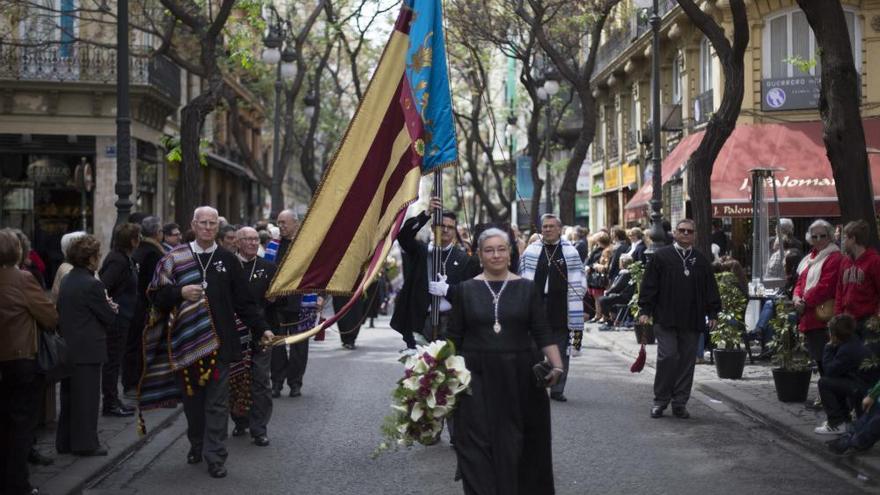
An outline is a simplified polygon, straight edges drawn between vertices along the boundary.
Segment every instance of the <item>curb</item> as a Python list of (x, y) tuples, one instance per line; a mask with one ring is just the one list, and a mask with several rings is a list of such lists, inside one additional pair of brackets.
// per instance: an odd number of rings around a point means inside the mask
[[(815, 455), (829, 462), (853, 471), (857, 474), (867, 474), (870, 478), (880, 480), (880, 465), (876, 462), (867, 462), (858, 456), (837, 456), (829, 452), (823, 441), (798, 430), (751, 405), (754, 401), (742, 396), (733, 388), (720, 383), (695, 383), (695, 389), (711, 397), (722, 398), (737, 411), (771, 428), (811, 454)], [(592, 332), (588, 331), (591, 337), (607, 349), (629, 358), (636, 359), (637, 353), (610, 339), (596, 335)], [(648, 359), (646, 366), (656, 370), (655, 363)]]
[[(44, 483), (40, 486), (40, 490), (55, 495), (72, 495), (79, 494), (88, 487), (134, 454), (157, 434), (172, 425), (183, 412), (183, 408), (178, 406), (153, 427), (142, 437), (137, 438), (134, 442), (124, 440), (111, 439), (106, 443), (110, 454), (102, 459), (101, 464), (93, 466), (85, 460), (81, 460), (82, 464), (79, 468), (75, 465)], [(131, 427), (136, 427), (136, 421)]]

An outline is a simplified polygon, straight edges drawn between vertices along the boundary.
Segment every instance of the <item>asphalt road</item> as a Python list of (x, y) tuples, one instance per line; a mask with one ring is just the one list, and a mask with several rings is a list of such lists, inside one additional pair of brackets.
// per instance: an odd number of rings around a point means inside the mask
[[(446, 439), (439, 445), (384, 454), (373, 461), (369, 456), (381, 439), (379, 428), (388, 408), (390, 392), (403, 367), (397, 362), (400, 336), (386, 327), (363, 330), (355, 352), (341, 349), (337, 334), (329, 334), (326, 342), (312, 343), (310, 361), (301, 398), (277, 398), (269, 432), (272, 444), (264, 449), (251, 445), (247, 437), (229, 438), (228, 478), (220, 480), (209, 478), (204, 464), (189, 466), (184, 462), (188, 447), (183, 416), (86, 493), (247, 495), (268, 494), (443, 494), (462, 492), (460, 484), (454, 481), (455, 456)], [(553, 404), (553, 442), (556, 489), (558, 494), (660, 494), (793, 493), (829, 494), (858, 493), (870, 489), (825, 464), (800, 455), (781, 438), (724, 405), (699, 394), (690, 403), (692, 420), (649, 419), (652, 379), (650, 371), (635, 375), (629, 373), (629, 362), (604, 349), (589, 347), (573, 362), (566, 392), (570, 402)]]

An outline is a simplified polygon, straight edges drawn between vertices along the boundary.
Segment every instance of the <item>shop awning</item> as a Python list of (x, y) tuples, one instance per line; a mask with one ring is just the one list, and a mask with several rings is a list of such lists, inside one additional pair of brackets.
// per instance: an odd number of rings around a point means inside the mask
[(227, 158), (212, 152), (208, 152), (206, 155), (207, 160), (210, 165), (226, 171), (236, 175), (242, 177), (255, 181), (256, 179), (254, 173), (245, 166), (235, 162)]
[[(750, 196), (751, 188), (749, 170), (760, 167), (782, 169), (776, 176), (781, 215), (790, 217), (817, 216), (840, 216), (834, 180), (822, 137), (822, 122), (810, 122), (739, 125), (724, 145), (716, 161), (711, 178), (713, 217), (750, 217), (752, 213)], [(686, 136), (662, 163), (662, 177), (664, 183), (681, 170), (690, 154), (699, 144), (705, 131)], [(625, 206), (627, 219), (632, 220), (646, 216), (652, 192), (652, 184), (645, 184)], [(880, 119), (863, 119), (867, 147), (880, 147)], [(869, 154), (875, 202), (880, 199), (880, 155)]]

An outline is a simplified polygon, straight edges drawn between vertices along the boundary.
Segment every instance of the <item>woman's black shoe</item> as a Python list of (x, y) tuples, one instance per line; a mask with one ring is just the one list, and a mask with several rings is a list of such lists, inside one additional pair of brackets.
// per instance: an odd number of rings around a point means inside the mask
[(237, 437), (242, 436), (247, 432), (247, 427), (241, 426), (236, 425), (233, 430), (232, 435), (233, 437)]
[(223, 464), (219, 463), (213, 463), (209, 465), (208, 471), (211, 477), (216, 478), (223, 478), (227, 476), (227, 471)]
[(129, 417), (134, 415), (134, 410), (126, 408), (122, 406), (117, 405), (110, 408), (104, 409), (102, 414), (103, 416), (120, 417)]
[(187, 458), (187, 463), (190, 464), (197, 464), (201, 462), (202, 462), (202, 456), (200, 453), (192, 451), (188, 453)]
[(261, 435), (253, 437), (253, 443), (257, 446), (263, 447), (267, 446), (271, 443), (266, 435)]

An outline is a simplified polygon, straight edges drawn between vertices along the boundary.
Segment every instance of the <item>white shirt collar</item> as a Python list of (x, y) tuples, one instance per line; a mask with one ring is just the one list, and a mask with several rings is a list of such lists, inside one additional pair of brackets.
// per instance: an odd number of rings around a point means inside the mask
[(209, 254), (213, 252), (217, 249), (217, 245), (215, 241), (209, 248), (205, 249), (198, 245), (199, 244), (195, 241), (190, 242), (190, 247), (195, 254)]

